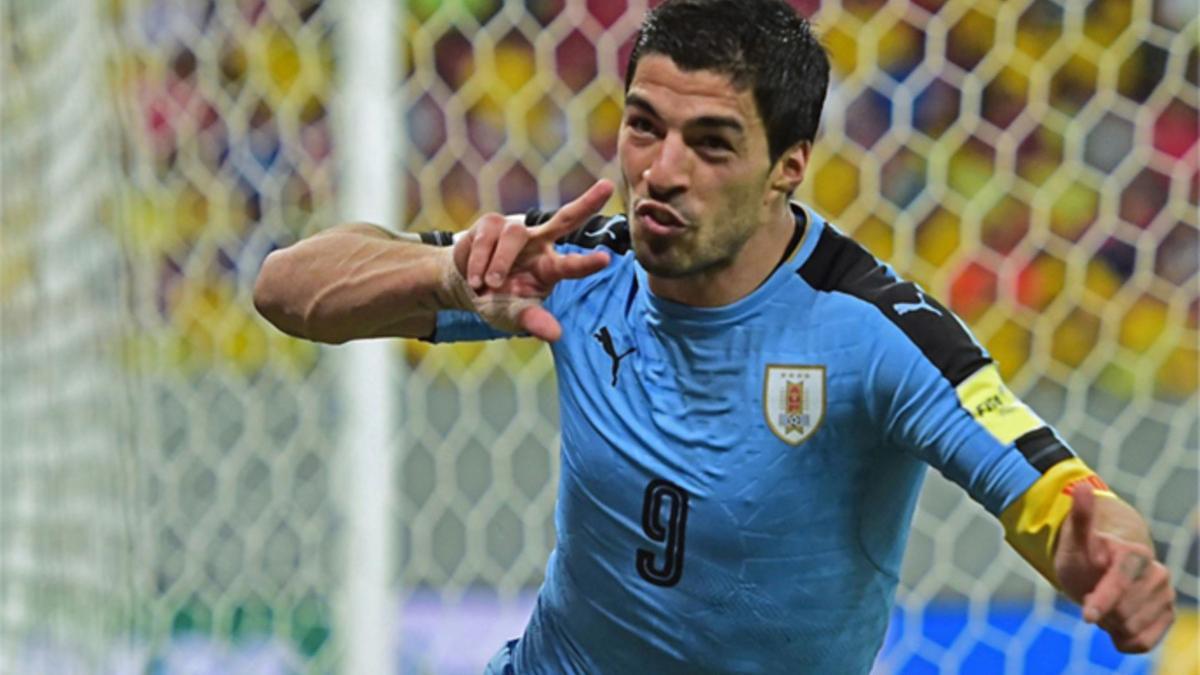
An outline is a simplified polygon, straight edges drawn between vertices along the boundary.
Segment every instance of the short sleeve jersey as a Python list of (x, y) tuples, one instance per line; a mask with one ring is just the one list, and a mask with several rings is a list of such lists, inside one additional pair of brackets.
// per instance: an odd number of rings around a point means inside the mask
[[(563, 325), (563, 336), (552, 348), (558, 378), (562, 432), (560, 478), (555, 518), (557, 538), (531, 620), (512, 654), (516, 673), (867, 673), (883, 639), (911, 521), (926, 465), (934, 466), (997, 515), (1057, 462), (1073, 456), (1057, 436), (1003, 385), (990, 358), (951, 312), (801, 205), (792, 205), (801, 236), (793, 252), (757, 290), (719, 309), (688, 307), (653, 295), (631, 249), (625, 217), (596, 218), (560, 247), (565, 251), (604, 245), (615, 253), (609, 266), (595, 275), (559, 284), (545, 303)], [(466, 312), (442, 312), (434, 340), (484, 339), (501, 335)]]

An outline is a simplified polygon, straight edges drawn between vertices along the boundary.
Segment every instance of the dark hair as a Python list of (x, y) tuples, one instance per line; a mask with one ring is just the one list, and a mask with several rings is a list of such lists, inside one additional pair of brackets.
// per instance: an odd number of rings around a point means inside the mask
[(814, 141), (829, 80), (829, 58), (805, 19), (783, 0), (668, 0), (647, 14), (636, 38), (627, 69), (625, 89), (629, 89), (640, 58), (649, 54), (666, 55), (682, 70), (710, 70), (728, 75), (738, 89), (751, 88), (767, 133), (771, 163), (799, 141)]

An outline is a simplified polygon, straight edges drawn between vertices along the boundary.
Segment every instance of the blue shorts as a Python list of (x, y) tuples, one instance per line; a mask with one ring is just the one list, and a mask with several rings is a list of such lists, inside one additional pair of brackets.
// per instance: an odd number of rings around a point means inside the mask
[(483, 675), (515, 675), (515, 671), (512, 663), (512, 652), (518, 640), (514, 639), (509, 641), (497, 651), (487, 665)]

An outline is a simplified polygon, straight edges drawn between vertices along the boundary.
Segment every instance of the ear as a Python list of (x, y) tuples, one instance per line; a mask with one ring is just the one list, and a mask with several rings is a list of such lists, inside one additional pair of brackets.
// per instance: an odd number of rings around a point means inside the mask
[(806, 171), (811, 153), (812, 145), (811, 141), (800, 141), (787, 150), (777, 161), (772, 170), (771, 181), (771, 188), (790, 197), (802, 182)]

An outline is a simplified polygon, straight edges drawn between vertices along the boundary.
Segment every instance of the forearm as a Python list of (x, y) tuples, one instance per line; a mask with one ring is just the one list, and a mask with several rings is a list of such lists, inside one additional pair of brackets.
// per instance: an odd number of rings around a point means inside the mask
[(254, 301), (259, 312), (280, 330), (296, 337), (335, 344), (358, 338), (385, 337), (427, 337), (434, 331), (437, 311), (453, 306), (453, 298), (444, 289), (447, 266), (452, 265), (452, 249), (399, 240), (380, 228), (364, 224), (350, 224), (337, 227), (270, 254), (264, 262), (254, 289)]

